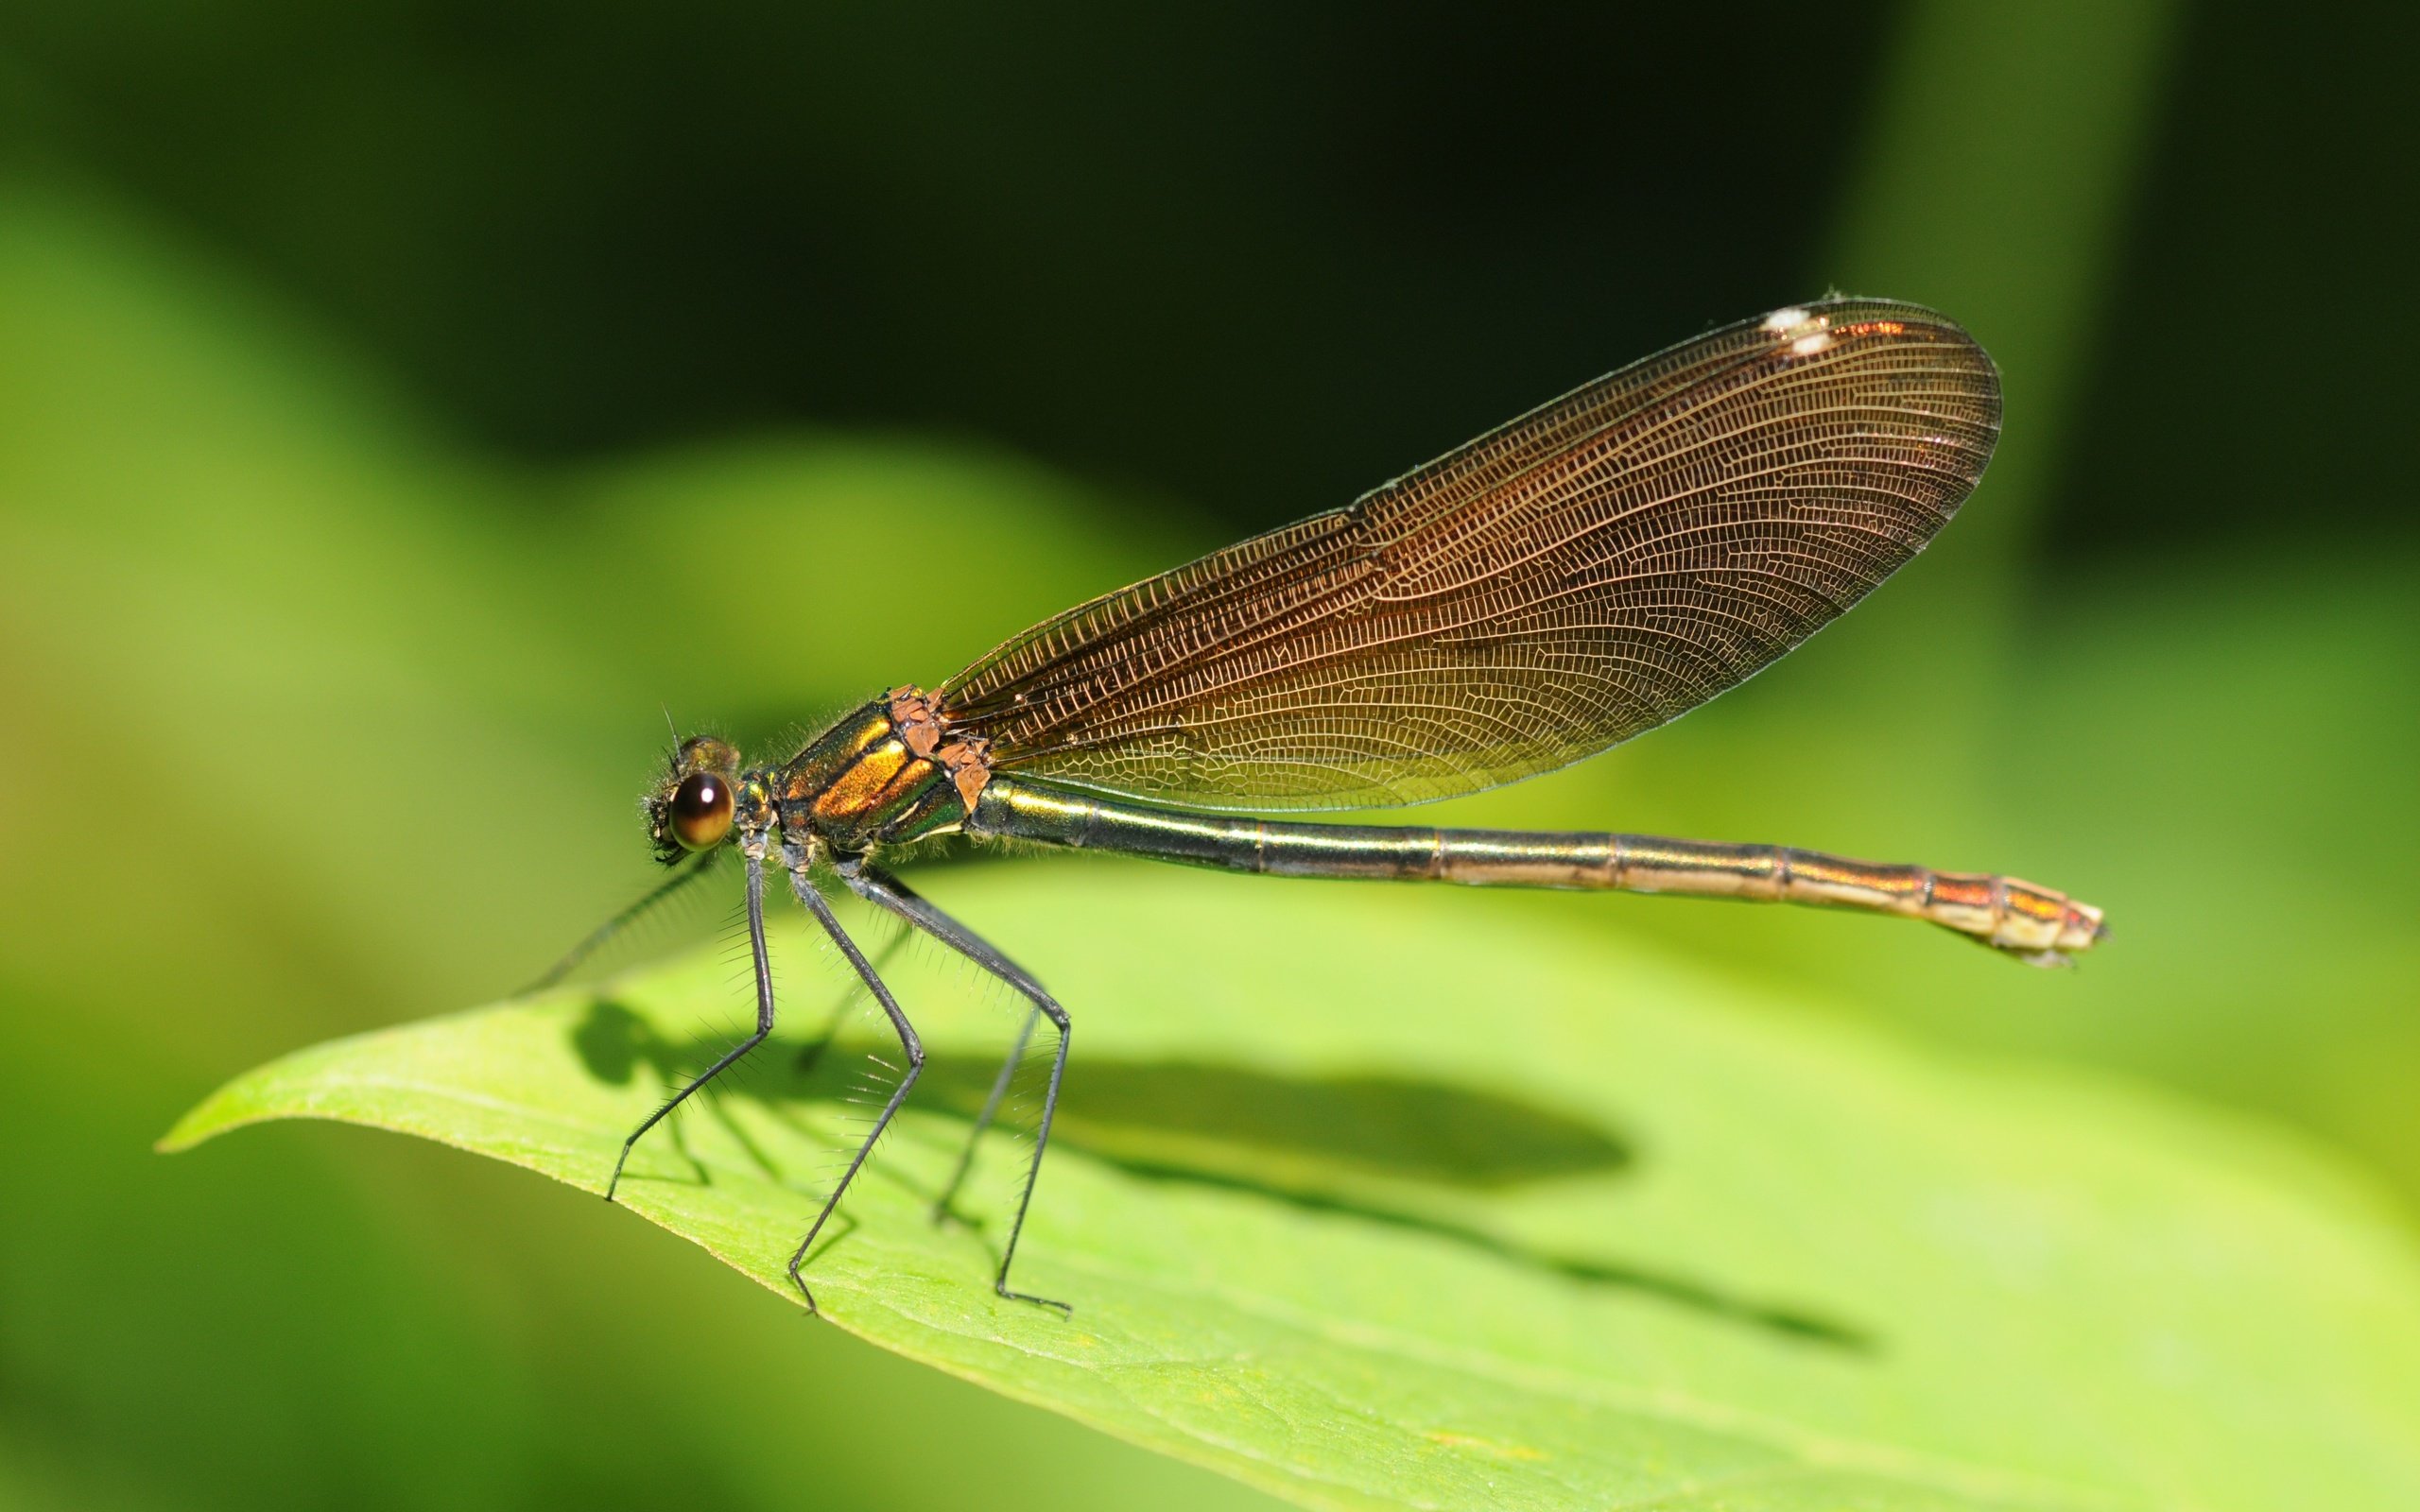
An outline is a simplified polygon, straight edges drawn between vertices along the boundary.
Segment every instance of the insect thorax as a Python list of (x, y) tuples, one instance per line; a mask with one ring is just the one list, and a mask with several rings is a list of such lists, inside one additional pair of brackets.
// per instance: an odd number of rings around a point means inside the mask
[(842, 717), (798, 753), (777, 775), (778, 804), (784, 832), (799, 838), (812, 833), (841, 852), (861, 851), (878, 844), (895, 844), (952, 831), (961, 826), (989, 776), (988, 756), (981, 739), (956, 737), (921, 690), (901, 686)]

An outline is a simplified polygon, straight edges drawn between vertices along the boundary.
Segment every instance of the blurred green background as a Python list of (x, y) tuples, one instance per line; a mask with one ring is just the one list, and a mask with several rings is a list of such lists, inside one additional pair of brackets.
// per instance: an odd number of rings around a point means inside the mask
[(1701, 328), (1837, 287), (1934, 302), (1970, 324), (2006, 369), (2007, 440), (1971, 510), (1903, 577), (1768, 678), (1631, 749), (1439, 816), (1764, 839), (2027, 874), (2108, 906), (2112, 945), (2064, 978), (2014, 971), (1929, 933), (1862, 919), (1641, 901), (1540, 899), (1569, 928), (1629, 931), (1959, 1055), (2064, 1059), (2284, 1125), (2420, 1199), (2420, 941), (2406, 893), (2420, 665), (2420, 540), (2403, 461), (2411, 402), (2399, 178), (2420, 135), (2407, 102), (2412, 12), (2326, 34), (2249, 8), (2120, 5), (1656, 8), (1230, 7), (1176, 16), (1107, 6), (875, 8), (16, 0), (0, 17), (0, 1503), (34, 1507), (1232, 1506), (1261, 1499), (820, 1330), (664, 1234), (526, 1175), (350, 1128), (277, 1127), (167, 1162), (147, 1143), (219, 1079), (301, 1042), (485, 1001), (511, 988), (648, 879), (634, 800), (672, 713), (765, 749), (885, 683), (932, 679), (1063, 604), (1355, 493), (1544, 398)]

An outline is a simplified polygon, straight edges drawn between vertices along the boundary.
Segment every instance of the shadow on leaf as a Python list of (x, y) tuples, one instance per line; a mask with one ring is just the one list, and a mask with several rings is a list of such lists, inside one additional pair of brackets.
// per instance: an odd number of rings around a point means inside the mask
[[(1095, 1055), (1070, 1060), (1052, 1142), (1145, 1179), (1214, 1187), (1443, 1239), (1580, 1282), (1646, 1294), (1707, 1314), (1850, 1350), (1871, 1351), (1876, 1344), (1865, 1331), (1797, 1309), (1759, 1303), (1692, 1280), (1603, 1259), (1550, 1253), (1454, 1215), (1475, 1197), (1539, 1181), (1621, 1172), (1635, 1163), (1629, 1144), (1590, 1123), (1486, 1091), (1376, 1074), (1301, 1078), (1234, 1066), (1110, 1059)], [(626, 1086), (642, 1064), (671, 1089), (728, 1045), (668, 1040), (620, 1003), (599, 999), (572, 1031), (572, 1044), (592, 1076)], [(729, 1090), (773, 1105), (831, 1102), (859, 1089), (826, 1038), (769, 1040), (749, 1062), (757, 1073)], [(998, 1072), (994, 1059), (931, 1053), (911, 1105), (974, 1120)], [(786, 1175), (728, 1119), (724, 1125), (760, 1168), (776, 1179)]]

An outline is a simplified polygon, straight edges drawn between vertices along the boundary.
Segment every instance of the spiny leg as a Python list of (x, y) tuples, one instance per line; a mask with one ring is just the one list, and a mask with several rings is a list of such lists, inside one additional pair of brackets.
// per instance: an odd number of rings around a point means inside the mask
[(692, 861), (592, 931), (546, 971), (513, 995), (526, 996), (556, 985), (609, 940), (696, 880), (712, 870), (720, 853), (718, 850), (701, 852)]
[(1028, 1010), (962, 1146), (957, 1164), (931, 1210), (932, 1222), (941, 1223), (951, 1215), (952, 1204), (970, 1171), (984, 1133), (988, 1130), (1028, 1049), (1031, 1034), (1043, 1016), (1037, 1005)]
[[(811, 1074), (826, 1052), (836, 1041), (856, 1005), (853, 990), (844, 994), (835, 1006), (821, 1036), (805, 1043), (799, 1052), (793, 1069), (796, 1075), (803, 1077)], [(909, 936), (909, 929), (892, 930), (891, 936), (869, 957), (877, 971), (887, 968)]]
[[(755, 1031), (691, 1081), (631, 1132), (623, 1144), (604, 1198), (613, 1202), (621, 1175), (635, 1143), (679, 1105), (768, 1039), (774, 1024), (774, 1000), (762, 917), (762, 849), (750, 851), (746, 856), (747, 913), (754, 974), (757, 1014)], [(652, 902), (686, 877), (667, 885), (645, 902)], [(688, 874), (694, 876), (705, 869), (700, 866)]]
[(786, 1271), (811, 1313), (817, 1309), (812, 1294), (799, 1274), (816, 1238), (920, 1075), (925, 1063), (925, 1053), (916, 1032), (884, 982), (840, 924), (807, 875), (807, 860), (804, 848), (786, 846), (784, 854), (795, 894), (819, 921), (883, 1007), (900, 1039), (908, 1064), (906, 1072), (789, 1261)]
[[(1009, 1275), (1046, 1148), (1068, 1055), (1071, 1023), (1065, 1011), (1033, 978), (990, 944), (891, 876), (860, 860), (842, 861), (837, 868), (846, 884), (860, 896), (908, 920), (1016, 989), (1055, 1024), (1059, 1038), (1029, 1166), (995, 1279), (995, 1291), (1002, 1297), (1071, 1312), (1068, 1304), (1011, 1289)], [(1006, 1080), (1007, 1072), (995, 1086), (994, 1106)]]

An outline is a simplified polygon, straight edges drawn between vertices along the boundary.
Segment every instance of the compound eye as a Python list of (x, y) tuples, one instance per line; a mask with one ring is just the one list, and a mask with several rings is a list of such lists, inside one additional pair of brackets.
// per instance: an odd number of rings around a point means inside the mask
[(693, 772), (679, 782), (670, 802), (670, 827), (674, 837), (686, 850), (699, 851), (714, 847), (725, 837), (733, 824), (734, 802), (729, 782), (714, 772)]

